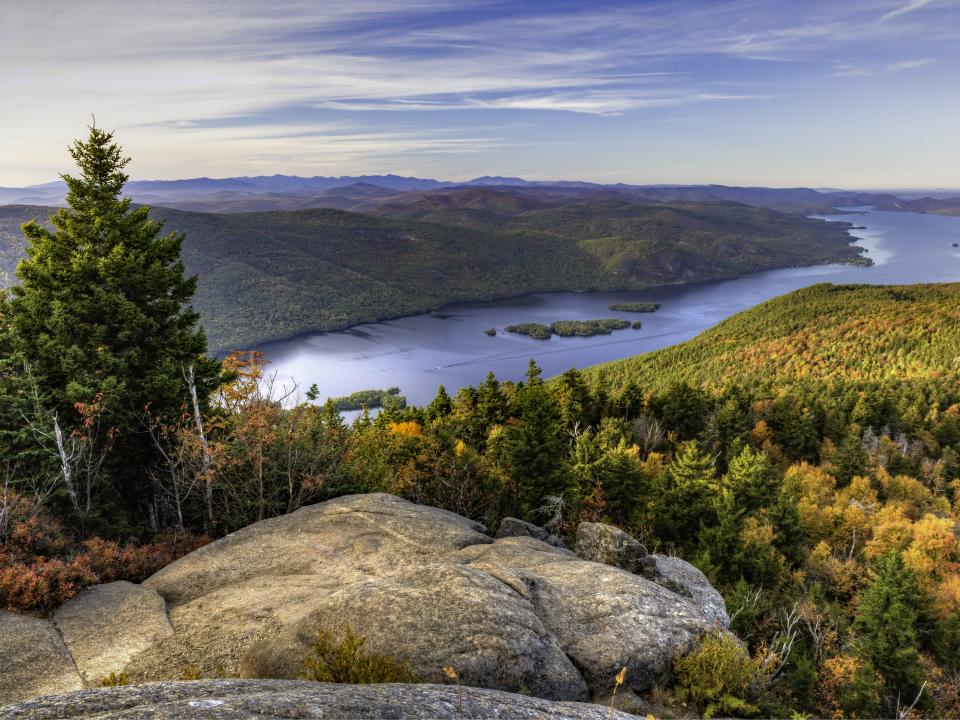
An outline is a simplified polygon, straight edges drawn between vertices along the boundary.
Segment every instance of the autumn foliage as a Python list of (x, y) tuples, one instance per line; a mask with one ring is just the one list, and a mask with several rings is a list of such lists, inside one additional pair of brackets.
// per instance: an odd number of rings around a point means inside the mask
[(139, 582), (173, 561), (205, 543), (210, 539), (189, 534), (168, 533), (143, 543), (121, 543), (95, 538), (78, 542), (54, 519), (34, 507), (8, 488), (2, 500), (8, 509), (5, 529), (0, 537), (0, 608), (46, 614), (93, 584), (124, 580)]

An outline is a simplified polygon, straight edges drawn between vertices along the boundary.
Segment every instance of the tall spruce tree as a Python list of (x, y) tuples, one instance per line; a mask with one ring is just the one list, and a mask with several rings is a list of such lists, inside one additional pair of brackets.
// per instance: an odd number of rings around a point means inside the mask
[(148, 207), (133, 207), (121, 194), (128, 177), (123, 170), (129, 162), (111, 134), (92, 125), (86, 141), (77, 140), (69, 150), (80, 172), (78, 176), (61, 175), (68, 188), (67, 205), (50, 218), (53, 232), (33, 221), (22, 228), (28, 242), (27, 257), (19, 264), (9, 309), (22, 352), (47, 403), (65, 429), (78, 420), (77, 404), (98, 402), (113, 438), (110, 468), (127, 502), (140, 503), (145, 492), (143, 467), (150, 462), (149, 444), (143, 434), (145, 412), (160, 418), (170, 417), (188, 398), (183, 371), (193, 364), (202, 402), (217, 375), (217, 364), (205, 358), (206, 342), (197, 314), (189, 305), (196, 289), (196, 277), (186, 277), (180, 251), (184, 238), (180, 233), (163, 234), (163, 223), (150, 220)]
[(715, 498), (720, 494), (713, 458), (701, 450), (696, 441), (687, 441), (680, 446), (672, 462), (665, 470), (660, 482), (656, 511), (655, 528), (659, 537), (675, 542), (678, 546), (692, 548), (701, 527), (709, 527), (717, 523)]
[(857, 634), (856, 653), (879, 672), (884, 680), (884, 699), (887, 711), (897, 713), (900, 708), (910, 706), (916, 698), (921, 709), (931, 709), (932, 700), (924, 687), (924, 673), (918, 649), (918, 635), (917, 628), (922, 591), (913, 572), (905, 565), (899, 552), (891, 552), (878, 560), (875, 577), (865, 591), (857, 609), (854, 625)]
[(548, 497), (565, 497), (569, 501), (573, 487), (568, 465), (561, 416), (554, 399), (541, 377), (541, 370), (531, 358), (527, 373), (527, 382), (518, 388), (512, 415), (504, 427), (500, 449), (501, 461), (516, 485), (521, 508), (524, 515), (532, 520), (543, 520), (537, 515)]

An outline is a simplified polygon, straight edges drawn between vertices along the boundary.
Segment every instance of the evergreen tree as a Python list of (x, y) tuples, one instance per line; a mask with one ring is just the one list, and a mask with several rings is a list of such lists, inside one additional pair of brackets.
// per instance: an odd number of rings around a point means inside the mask
[(12, 463), (33, 444), (24, 436), (27, 432), (21, 414), (29, 409), (26, 402), (26, 370), (22, 347), (12, 323), (12, 317), (6, 293), (0, 289), (0, 456), (6, 463)]
[(136, 485), (126, 483), (121, 487), (130, 502), (142, 501), (144, 466), (150, 462), (150, 447), (142, 431), (145, 413), (168, 420), (188, 398), (184, 377), (185, 368), (194, 365), (201, 403), (217, 377), (218, 365), (204, 358), (206, 343), (197, 314), (189, 305), (196, 288), (196, 277), (186, 278), (181, 258), (182, 234), (162, 234), (162, 223), (150, 221), (147, 207), (131, 207), (131, 199), (121, 197), (128, 162), (111, 134), (91, 126), (87, 141), (76, 141), (69, 150), (80, 171), (79, 176), (61, 175), (68, 187), (67, 206), (51, 217), (53, 232), (32, 221), (22, 227), (28, 243), (26, 258), (19, 263), (10, 309), (23, 354), (41, 391), (65, 428), (77, 420), (76, 403), (99, 403), (112, 437), (112, 467), (116, 475), (123, 471)]
[(746, 391), (738, 386), (734, 386), (725, 390), (723, 396), (718, 399), (717, 406), (712, 417), (712, 424), (715, 429), (717, 449), (721, 454), (719, 460), (722, 464), (721, 469), (725, 469), (738, 448), (741, 440), (751, 428), (751, 418), (749, 404), (749, 397)]
[(589, 389), (580, 372), (572, 367), (555, 380), (553, 389), (563, 423), (567, 428), (572, 428), (578, 424), (582, 427), (591, 424), (593, 419), (593, 400)]
[(770, 416), (770, 425), (774, 430), (777, 441), (790, 458), (798, 460), (815, 460), (818, 451), (819, 437), (816, 415), (794, 395), (787, 395), (775, 401)]
[(798, 508), (798, 498), (785, 490), (781, 490), (770, 507), (768, 514), (775, 531), (775, 546), (793, 567), (800, 567), (809, 550), (805, 545), (805, 535)]
[[(924, 675), (917, 646), (918, 599), (922, 592), (912, 571), (906, 567), (900, 554), (893, 552), (879, 559), (875, 577), (865, 591), (857, 609), (854, 625), (857, 634), (856, 653), (884, 677), (884, 696), (888, 711), (897, 711), (896, 705), (909, 706), (922, 690)], [(930, 699), (924, 694), (921, 698), (920, 707), (929, 706)]]
[(663, 475), (656, 510), (655, 529), (659, 537), (673, 541), (683, 547), (695, 547), (697, 535), (701, 527), (714, 525), (717, 521), (715, 499), (720, 495), (712, 457), (701, 451), (696, 441), (689, 441), (680, 446), (673, 460)]
[(655, 410), (666, 426), (675, 432), (681, 440), (688, 440), (696, 438), (706, 425), (710, 403), (708, 395), (700, 389), (695, 388), (684, 382), (672, 384), (664, 394), (656, 399)]
[(742, 510), (749, 511), (770, 505), (776, 492), (777, 476), (776, 471), (766, 454), (747, 445), (731, 460), (728, 471), (723, 480), (723, 484), (731, 492), (734, 504)]
[(841, 485), (847, 485), (856, 476), (863, 476), (868, 471), (869, 456), (860, 437), (859, 426), (854, 425), (846, 435), (833, 457), (834, 475)]
[(484, 438), (487, 432), (493, 427), (504, 423), (508, 415), (509, 403), (501, 385), (495, 376), (493, 372), (489, 372), (486, 381), (477, 388), (475, 413), (478, 426), (482, 429), (481, 434)]
[(623, 390), (613, 404), (612, 408), (619, 417), (632, 418), (640, 414), (643, 408), (644, 398), (644, 393), (636, 384), (631, 381), (624, 386)]
[(567, 449), (564, 442), (563, 425), (556, 402), (540, 377), (540, 369), (532, 362), (527, 374), (528, 381), (518, 388), (515, 401), (516, 413), (506, 424), (497, 449), (501, 463), (515, 483), (522, 512), (527, 516), (533, 518), (548, 496), (569, 496), (572, 486), (567, 460)]
[(453, 403), (443, 384), (439, 385), (436, 397), (430, 402), (426, 409), (426, 415), (429, 420), (434, 421), (447, 416), (452, 412), (453, 407)]

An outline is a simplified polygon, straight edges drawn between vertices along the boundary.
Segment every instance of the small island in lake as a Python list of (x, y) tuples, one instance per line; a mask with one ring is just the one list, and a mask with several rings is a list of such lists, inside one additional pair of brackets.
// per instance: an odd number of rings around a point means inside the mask
[(614, 330), (624, 329), (630, 326), (630, 321), (615, 318), (588, 320), (572, 320), (555, 322), (550, 326), (553, 333), (563, 337), (578, 336), (586, 337), (601, 334), (609, 334)]
[(495, 328), (491, 327), (484, 330), (484, 333), (489, 336), (494, 336), (498, 333), (497, 332)]
[(386, 389), (372, 389), (357, 391), (347, 396), (330, 398), (334, 408), (340, 411), (348, 411), (386, 407), (387, 405), (396, 406), (402, 408), (406, 407), (406, 398), (400, 395), (400, 387), (393, 387)]
[(660, 303), (644, 302), (637, 302), (635, 303), (614, 303), (609, 305), (609, 309), (613, 311), (644, 313), (650, 313), (654, 312), (660, 308)]
[[(505, 330), (512, 333), (524, 334), (537, 339), (547, 340), (554, 334), (564, 337), (586, 337), (604, 334), (609, 334), (613, 331), (631, 327), (630, 321), (614, 318), (590, 320), (572, 320), (558, 321), (548, 325), (537, 323), (524, 323), (507, 326)], [(639, 330), (639, 323), (633, 323), (634, 328)]]
[(519, 323), (521, 324), (510, 325), (505, 327), (505, 332), (527, 335), (536, 339), (540, 339), (545, 340), (550, 338), (552, 334), (552, 330), (551, 326), (538, 323)]

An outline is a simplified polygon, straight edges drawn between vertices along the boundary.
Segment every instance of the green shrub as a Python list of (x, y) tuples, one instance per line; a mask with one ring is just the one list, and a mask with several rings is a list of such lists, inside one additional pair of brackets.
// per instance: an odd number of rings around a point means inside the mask
[(115, 687), (128, 685), (130, 682), (128, 675), (124, 672), (118, 674), (113, 672), (108, 676), (103, 677), (100, 681), (100, 687)]
[(405, 663), (390, 656), (369, 653), (364, 650), (366, 640), (349, 626), (344, 626), (338, 636), (325, 628), (319, 631), (311, 654), (304, 659), (301, 677), (311, 681), (353, 684), (404, 683), (418, 683), (418, 679)]
[(760, 677), (762, 671), (759, 661), (750, 658), (749, 653), (733, 635), (717, 630), (704, 636), (690, 653), (675, 660), (674, 667), (676, 678), (675, 696), (681, 701), (696, 704), (706, 719), (718, 714), (747, 717), (757, 713), (759, 709), (747, 699), (752, 693), (752, 686)]

